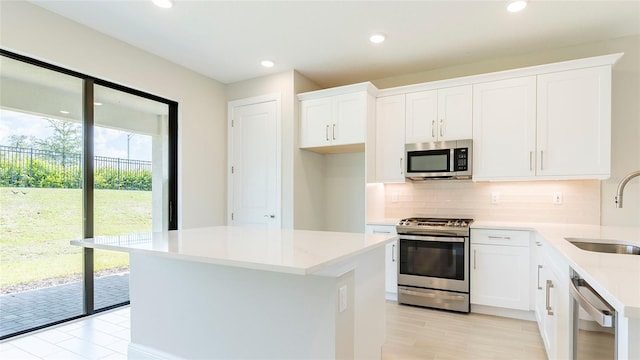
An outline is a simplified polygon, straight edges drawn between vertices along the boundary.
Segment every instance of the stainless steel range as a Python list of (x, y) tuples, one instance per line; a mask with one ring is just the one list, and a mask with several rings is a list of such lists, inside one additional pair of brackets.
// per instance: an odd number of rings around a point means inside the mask
[(469, 313), (470, 309), (469, 292), (469, 226), (474, 219), (446, 218), (415, 218), (401, 219), (396, 227), (399, 239), (398, 286), (398, 303), (456, 311)]

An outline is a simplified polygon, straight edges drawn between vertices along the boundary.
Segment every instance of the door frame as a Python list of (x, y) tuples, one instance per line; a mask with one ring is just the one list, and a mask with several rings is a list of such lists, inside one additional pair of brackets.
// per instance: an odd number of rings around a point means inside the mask
[(282, 228), (282, 122), (281, 99), (281, 93), (271, 93), (269, 94), (235, 100), (228, 102), (227, 117), (227, 199), (227, 225), (233, 225), (231, 217), (233, 210), (233, 180), (231, 168), (234, 162), (233, 143), (233, 128), (232, 123), (234, 116), (234, 108), (274, 101), (276, 105), (276, 200), (276, 226)]

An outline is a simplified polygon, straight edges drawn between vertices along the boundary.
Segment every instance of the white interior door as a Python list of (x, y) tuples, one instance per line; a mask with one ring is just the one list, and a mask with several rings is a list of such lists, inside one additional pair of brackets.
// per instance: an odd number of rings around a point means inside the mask
[(241, 102), (232, 102), (229, 107), (231, 124), (229, 140), (229, 158), (230, 162), (229, 191), (229, 224), (234, 225), (253, 226), (269, 228), (277, 228), (281, 227), (280, 204), (280, 173), (278, 104), (275, 100), (245, 104)]

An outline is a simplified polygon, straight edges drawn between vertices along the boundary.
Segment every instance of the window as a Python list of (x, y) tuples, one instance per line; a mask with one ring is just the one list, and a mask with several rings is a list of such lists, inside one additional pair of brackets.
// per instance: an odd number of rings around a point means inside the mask
[(0, 50), (0, 275), (0, 302), (3, 312), (0, 322), (0, 339), (128, 303), (128, 258), (126, 254), (78, 248), (68, 243), (75, 238), (169, 230), (177, 229), (177, 103), (152, 95)]

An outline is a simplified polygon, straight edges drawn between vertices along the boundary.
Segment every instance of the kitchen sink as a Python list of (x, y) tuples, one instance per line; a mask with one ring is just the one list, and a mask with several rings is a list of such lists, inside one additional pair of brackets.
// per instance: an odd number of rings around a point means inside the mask
[(609, 240), (592, 239), (574, 238), (564, 238), (577, 247), (584, 250), (596, 252), (620, 254), (640, 255), (640, 246), (633, 245)]

